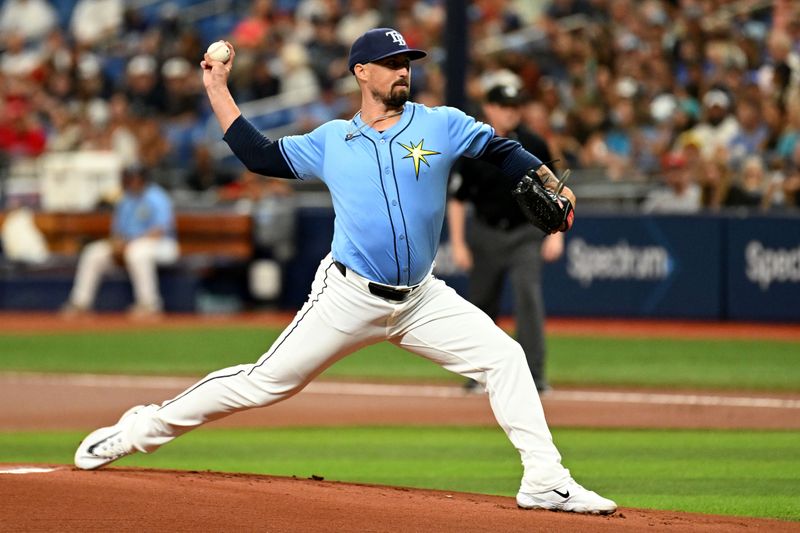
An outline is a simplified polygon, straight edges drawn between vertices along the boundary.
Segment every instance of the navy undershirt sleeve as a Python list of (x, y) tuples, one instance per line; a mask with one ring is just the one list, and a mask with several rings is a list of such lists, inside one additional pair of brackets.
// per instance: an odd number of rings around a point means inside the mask
[(502, 137), (496, 136), (490, 140), (482, 153), (477, 159), (485, 161), (500, 168), (504, 175), (509, 178), (514, 185), (523, 177), (528, 170), (537, 168), (543, 164), (540, 159), (523, 148), (519, 142)]
[(296, 178), (281, 151), (278, 142), (273, 142), (260, 133), (250, 122), (240, 115), (231, 125), (222, 138), (229, 146), (238, 159), (251, 171), (262, 175), (290, 179)]

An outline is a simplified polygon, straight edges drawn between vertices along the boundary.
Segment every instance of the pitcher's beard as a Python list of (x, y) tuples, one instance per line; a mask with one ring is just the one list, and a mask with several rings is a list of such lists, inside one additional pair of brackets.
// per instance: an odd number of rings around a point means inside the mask
[(395, 87), (391, 88), (388, 94), (379, 94), (373, 91), (373, 95), (382, 102), (387, 109), (399, 109), (409, 100), (409, 88), (405, 86), (398, 86), (401, 90), (395, 91)]

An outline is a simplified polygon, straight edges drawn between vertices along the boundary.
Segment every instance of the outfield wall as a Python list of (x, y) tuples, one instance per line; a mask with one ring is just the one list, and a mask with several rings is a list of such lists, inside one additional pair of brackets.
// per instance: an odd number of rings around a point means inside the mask
[(710, 319), (800, 321), (800, 218), (711, 216), (684, 217), (674, 216), (587, 216), (567, 239), (563, 260), (546, 267), (545, 297), (551, 314), (593, 316), (670, 317)]
[[(544, 267), (544, 293), (549, 316), (651, 318), (793, 322), (800, 322), (800, 215), (748, 216), (731, 215), (663, 216), (592, 214), (581, 213), (567, 236), (564, 257)], [(167, 312), (222, 313), (267, 306), (290, 310), (299, 308), (306, 299), (318, 263), (329, 251), (333, 233), (333, 211), (326, 207), (297, 209), (293, 233), (293, 257), (288, 260), (257, 246), (256, 262), (272, 263), (267, 271), (271, 297), (259, 299), (254, 293), (252, 265), (198, 270), (189, 266), (161, 269), (159, 281)], [(25, 267), (0, 261), (0, 310), (57, 310), (66, 300), (74, 277), (74, 263)], [(122, 311), (133, 301), (125, 272), (119, 269), (102, 284), (96, 307), (102, 311)], [(453, 267), (445, 230), (434, 273), (465, 296), (468, 286), (467, 276)], [(254, 241), (258, 245), (260, 229), (276, 229), (273, 221), (254, 217)], [(504, 288), (501, 310), (506, 315), (514, 310), (511, 290)]]
[[(551, 316), (673, 318), (719, 320), (800, 321), (800, 216), (748, 216), (726, 215), (665, 216), (581, 214), (567, 236), (564, 257), (544, 268), (544, 292), (548, 312)], [(296, 308), (304, 301), (317, 263), (329, 250), (333, 226), (331, 212), (326, 209), (301, 210), (298, 219), (298, 255), (287, 270), (282, 305)], [(467, 289), (467, 277), (452, 267), (445, 231), (435, 273), (464, 295)], [(507, 313), (513, 310), (513, 299), (507, 286), (503, 296), (503, 310)]]

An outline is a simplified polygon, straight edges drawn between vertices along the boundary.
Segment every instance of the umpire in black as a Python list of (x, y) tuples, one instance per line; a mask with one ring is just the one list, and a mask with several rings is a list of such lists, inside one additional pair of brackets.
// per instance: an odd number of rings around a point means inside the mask
[[(563, 253), (563, 233), (546, 236), (542, 231), (532, 226), (523, 215), (508, 189), (508, 183), (497, 168), (477, 159), (461, 158), (455, 166), (451, 177), (450, 196), (448, 203), (448, 222), (453, 258), (457, 266), (470, 272), (468, 299), (495, 320), (498, 316), (502, 289), (507, 275), (510, 276), (514, 299), (517, 339), (524, 351), (535, 383), (540, 393), (549, 390), (545, 373), (544, 306), (541, 287), (542, 260), (553, 261)], [(551, 156), (546, 142), (521, 124), (522, 95), (516, 87), (498, 84), (487, 91), (482, 107), (484, 121), (493, 126), (497, 134), (518, 141), (527, 151), (548, 162)], [(473, 215), (467, 225), (467, 202), (473, 205)], [(478, 383), (471, 381), (466, 384), (467, 389), (473, 389)]]

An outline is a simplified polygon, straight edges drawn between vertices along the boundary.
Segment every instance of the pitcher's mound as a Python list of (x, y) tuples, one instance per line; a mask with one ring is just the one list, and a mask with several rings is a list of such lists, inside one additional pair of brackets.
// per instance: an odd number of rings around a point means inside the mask
[[(798, 531), (797, 524), (779, 521), (628, 509), (623, 509), (609, 517), (583, 516), (543, 511), (525, 511), (517, 509), (513, 498), (472, 494), (253, 475), (116, 468), (87, 472), (61, 466), (25, 465), (26, 471), (0, 474), (0, 499), (5, 525), (15, 531), (249, 531), (301, 532), (316, 531), (423, 532), (608, 531), (702, 531), (736, 532), (763, 527), (765, 531)], [(6, 465), (1, 470), (8, 472), (15, 469)]]

